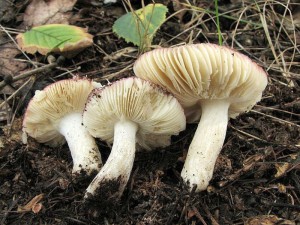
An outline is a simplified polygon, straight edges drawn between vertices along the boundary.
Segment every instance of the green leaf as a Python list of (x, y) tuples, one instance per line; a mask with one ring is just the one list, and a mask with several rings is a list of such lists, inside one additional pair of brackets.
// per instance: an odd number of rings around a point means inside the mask
[(21, 49), (29, 53), (33, 54), (37, 52), (44, 55), (48, 54), (49, 52), (53, 52), (60, 53), (67, 56), (69, 55), (73, 55), (81, 51), (85, 48), (93, 44), (93, 36), (87, 33), (85, 29), (75, 26), (68, 25), (62, 24), (49, 24), (47, 25), (39, 26), (35, 27), (28, 31), (24, 33), (19, 34), (16, 38), (19, 45)]
[(124, 15), (117, 20), (115, 22), (113, 26), (113, 31), (120, 37), (125, 38), (126, 42), (130, 42), (142, 48), (145, 47), (149, 47), (156, 32), (161, 25), (165, 22), (166, 18), (166, 14), (168, 10), (167, 7), (162, 4), (150, 4), (140, 9), (133, 12), (130, 12)]

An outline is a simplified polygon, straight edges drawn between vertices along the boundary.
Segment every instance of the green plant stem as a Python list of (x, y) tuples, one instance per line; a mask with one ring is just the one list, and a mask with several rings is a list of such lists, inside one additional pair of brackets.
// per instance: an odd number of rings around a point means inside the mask
[(218, 35), (219, 45), (222, 45), (223, 44), (221, 32), (220, 27), (219, 15), (218, 8), (218, 0), (214, 0), (215, 4), (215, 10), (217, 23), (217, 27)]

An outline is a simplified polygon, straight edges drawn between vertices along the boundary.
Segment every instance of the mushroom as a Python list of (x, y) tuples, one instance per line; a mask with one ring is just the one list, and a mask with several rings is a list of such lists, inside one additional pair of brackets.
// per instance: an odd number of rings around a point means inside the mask
[(101, 85), (86, 79), (74, 78), (76, 79), (68, 79), (59, 81), (48, 86), (42, 90), (37, 90), (34, 96), (29, 103), (23, 121), (23, 131), (41, 143), (44, 143), (52, 147), (56, 147), (62, 145), (67, 141), (73, 161), (73, 166), (72, 173), (76, 179), (82, 172), (82, 175), (88, 174), (86, 175), (96, 174), (102, 166), (102, 162), (100, 153), (93, 137), (88, 132), (82, 124), (82, 113), (89, 94), (95, 87), (101, 87)]
[(234, 118), (241, 113), (249, 110), (261, 99), (263, 91), (267, 84), (267, 75), (264, 70), (246, 56), (229, 48), (212, 44), (192, 44), (183, 46), (171, 48), (158, 49), (148, 52), (143, 55), (135, 62), (134, 68), (135, 76), (148, 80), (165, 88), (173, 94), (177, 98), (184, 108), (188, 123), (195, 122), (201, 117), (199, 124), (193, 139), (190, 145), (183, 169), (181, 175), (185, 182), (188, 183), (191, 189), (196, 185), (196, 191), (201, 191), (206, 189), (212, 177), (215, 163), (220, 152), (225, 139), (228, 121), (229, 117)]
[(186, 121), (182, 107), (174, 97), (148, 81), (137, 78), (130, 77), (115, 82), (105, 88), (93, 90), (87, 102), (85, 110), (83, 114), (83, 122), (87, 129), (93, 136), (113, 144), (110, 154), (105, 164), (86, 190), (85, 199), (89, 201), (93, 201), (99, 196), (103, 201), (112, 202), (120, 198), (125, 188), (130, 176), (134, 161), (136, 149), (136, 144), (142, 148), (149, 151), (154, 148), (159, 147), (164, 147), (170, 145), (170, 137), (185, 129)]

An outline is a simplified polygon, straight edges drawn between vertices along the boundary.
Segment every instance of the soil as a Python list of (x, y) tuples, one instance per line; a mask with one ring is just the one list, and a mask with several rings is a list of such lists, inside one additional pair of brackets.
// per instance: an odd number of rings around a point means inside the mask
[[(72, 161), (67, 145), (52, 149), (29, 138), (27, 144), (22, 143), (22, 121), (27, 104), (34, 92), (57, 80), (70, 78), (74, 75), (91, 78), (104, 84), (124, 77), (133, 76), (132, 65), (139, 53), (135, 46), (116, 36), (112, 31), (112, 26), (115, 20), (125, 13), (124, 6), (120, 1), (114, 4), (100, 4), (102, 1), (88, 1), (82, 0), (77, 2), (72, 10), (73, 16), (70, 20), (71, 24), (88, 28), (88, 32), (94, 35), (94, 45), (71, 59), (66, 59), (61, 66), (15, 83), (10, 83), (7, 74), (0, 74), (8, 84), (1, 92), (1, 102), (7, 101), (5, 109), (1, 108), (0, 147), (0, 224), (55, 224), (59, 225), (72, 224), (228, 224), (300, 224), (300, 87), (300, 53), (299, 48), (300, 34), (296, 16), (300, 6), (296, 1), (258, 1), (256, 5), (251, 1), (218, 0), (220, 13), (225, 13), (226, 17), (220, 16), (220, 27), (224, 45), (231, 46), (252, 59), (267, 71), (269, 82), (261, 101), (249, 112), (230, 120), (223, 148), (216, 164), (213, 178), (207, 190), (199, 193), (190, 192), (181, 179), (180, 174), (188, 147), (198, 124), (188, 124), (187, 129), (172, 139), (171, 146), (149, 152), (138, 152), (130, 179), (121, 199), (110, 204), (97, 203), (92, 206), (82, 200), (90, 179), (74, 182), (71, 177)], [(188, 42), (199, 43), (203, 42), (218, 43), (218, 34), (214, 15), (215, 7), (212, 1), (190, 1), (194, 8), (178, 4), (182, 1), (167, 1), (159, 1), (169, 7), (168, 17), (182, 8), (184, 11), (168, 19), (158, 31), (152, 43), (154, 47), (160, 46), (165, 47)], [(7, 42), (14, 46), (12, 39), (7, 34), (15, 37), (16, 32), (25, 29), (22, 23), (23, 14), (30, 1), (4, 1), (0, 11), (1, 26), (0, 41), (0, 51), (7, 47)], [(16, 66), (10, 75), (15, 76), (35, 68), (22, 55), (12, 52), (13, 58), (22, 60), (21, 68), (17, 73)], [(43, 193), (40, 207), (35, 214), (31, 209), (21, 211), (32, 199)], [(97, 140), (104, 162), (109, 154), (110, 146), (100, 140)], [(29, 55), (29, 59), (39, 65), (47, 64), (45, 55)], [(283, 23), (286, 12), (291, 19), (295, 16), (294, 30), (289, 29), (291, 23)], [(131, 1), (134, 9), (142, 8), (140, 1)], [(25, 81), (29, 81), (18, 93), (13, 94)], [(266, 19), (265, 28), (262, 24), (262, 17)], [(6, 58), (0, 52), (0, 60)], [(205, 13), (200, 9), (211, 10)]]

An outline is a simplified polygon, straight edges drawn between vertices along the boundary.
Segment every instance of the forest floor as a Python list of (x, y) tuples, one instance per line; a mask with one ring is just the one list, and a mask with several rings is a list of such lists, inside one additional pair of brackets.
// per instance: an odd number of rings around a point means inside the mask
[[(300, 48), (300, 4), (295, 1), (218, 0), (221, 37), (223, 45), (231, 47), (251, 58), (268, 73), (268, 85), (260, 102), (251, 110), (229, 121), (225, 142), (215, 168), (214, 175), (207, 190), (199, 193), (190, 193), (181, 180), (180, 175), (186, 153), (198, 124), (188, 124), (187, 129), (172, 139), (171, 146), (150, 152), (138, 152), (129, 182), (120, 201), (110, 206), (101, 206), (90, 208), (84, 204), (83, 198), (88, 182), (74, 183), (71, 176), (72, 160), (67, 145), (54, 149), (28, 138), (28, 144), (22, 144), (22, 121), (28, 102), (37, 90), (43, 89), (48, 84), (75, 76), (87, 77), (104, 84), (125, 77), (133, 76), (132, 65), (139, 55), (138, 48), (115, 35), (112, 31), (113, 22), (127, 12), (122, 2), (102, 5), (100, 0), (77, 0), (61, 1), (50, 0), (38, 6), (37, 1), (25, 1), (13, 0), (0, 2), (0, 76), (7, 84), (0, 94), (0, 224), (16, 225), (33, 224), (164, 224), (300, 224)], [(51, 70), (46, 70), (17, 82), (9, 83), (8, 77), (19, 75), (47, 64), (46, 57), (38, 54), (25, 56), (16, 46), (15, 35), (39, 24), (56, 22), (67, 22), (73, 25), (87, 28), (89, 33), (94, 35), (94, 45), (71, 59), (66, 59), (62, 65)], [(168, 7), (167, 20), (158, 31), (152, 43), (154, 48), (171, 46), (184, 43), (219, 43), (214, 1), (207, 0), (179, 1), (156, 1)], [(104, 162), (109, 155), (110, 147), (104, 142), (97, 140)], [(65, 5), (56, 13), (57, 19), (42, 7), (55, 7), (58, 1)], [(39, 199), (36, 214), (28, 203), (35, 197)], [(131, 1), (133, 9), (142, 8), (141, 1)], [(145, 4), (152, 2), (145, 0)]]

